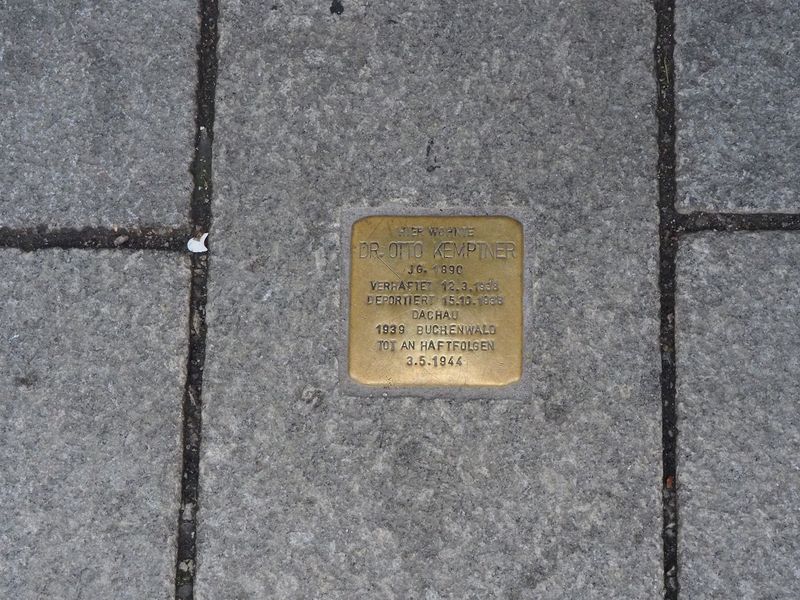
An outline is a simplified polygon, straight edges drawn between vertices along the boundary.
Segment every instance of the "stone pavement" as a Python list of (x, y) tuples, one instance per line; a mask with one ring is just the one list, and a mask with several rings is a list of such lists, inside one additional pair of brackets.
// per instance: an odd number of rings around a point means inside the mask
[[(12, 2), (0, 12), (3, 124), (0, 208), (0, 358), (0, 598), (354, 599), (800, 598), (800, 428), (797, 373), (800, 246), (798, 66), (794, 47), (800, 16), (784, 4), (668, 1), (415, 2), (200, 0), (138, 4)], [(524, 345), (525, 393), (483, 398), (446, 388), (436, 397), (353, 395), (340, 376), (341, 340), (347, 333), (340, 289), (351, 211), (391, 209), (516, 215), (532, 240), (527, 303), (532, 315)], [(188, 252), (188, 239), (206, 233), (209, 252)]]

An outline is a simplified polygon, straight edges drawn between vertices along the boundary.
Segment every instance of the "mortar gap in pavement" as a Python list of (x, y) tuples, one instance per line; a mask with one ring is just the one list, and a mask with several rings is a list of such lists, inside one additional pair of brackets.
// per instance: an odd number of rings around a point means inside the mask
[[(181, 501), (178, 517), (178, 536), (175, 578), (175, 600), (193, 600), (196, 559), (197, 523), (196, 517), (199, 507), (199, 480), (202, 415), (202, 391), (206, 346), (206, 310), (209, 256), (207, 252), (191, 254), (191, 275), (189, 329), (189, 343), (186, 380), (183, 399), (183, 424), (182, 439), (183, 461), (181, 488)], [(199, 238), (210, 231), (212, 220), (212, 152), (215, 92), (217, 73), (218, 5), (216, 0), (200, 0), (200, 37), (198, 45), (198, 78), (196, 92), (196, 126), (195, 151), (191, 169), (194, 181), (190, 210), (190, 219), (194, 237)]]
[(676, 466), (676, 444), (677, 440), (676, 415), (675, 326), (675, 279), (680, 217), (675, 210), (676, 189), (675, 124), (674, 12), (675, 0), (654, 0), (654, 7), (656, 14), (656, 37), (654, 49), (654, 68), (657, 85), (656, 115), (658, 126), (658, 161), (657, 165), (659, 224), (660, 353), (661, 357), (662, 445), (662, 488), (664, 595), (665, 600), (677, 600), (679, 592), (678, 571), (678, 508)]
[(49, 229), (46, 225), (36, 227), (22, 228), (0, 227), (0, 248), (15, 248), (25, 251), (32, 251), (49, 248), (74, 249), (119, 249), (168, 251), (183, 252), (186, 248), (186, 243), (191, 234), (190, 227), (180, 228), (146, 227), (140, 228), (122, 228), (110, 227), (64, 228)]
[(800, 213), (724, 213), (693, 212), (689, 213), (677, 213), (678, 227), (681, 233), (689, 233), (707, 231), (731, 232), (740, 231), (789, 231), (800, 230)]

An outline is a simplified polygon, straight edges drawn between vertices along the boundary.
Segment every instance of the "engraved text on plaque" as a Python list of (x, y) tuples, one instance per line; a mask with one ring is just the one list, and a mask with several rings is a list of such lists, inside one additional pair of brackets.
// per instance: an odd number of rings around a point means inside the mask
[(384, 386), (503, 386), (518, 381), (522, 376), (524, 246), (522, 226), (517, 220), (504, 216), (369, 216), (353, 223), (350, 253), (350, 289), (348, 355), (350, 377), (360, 384)]

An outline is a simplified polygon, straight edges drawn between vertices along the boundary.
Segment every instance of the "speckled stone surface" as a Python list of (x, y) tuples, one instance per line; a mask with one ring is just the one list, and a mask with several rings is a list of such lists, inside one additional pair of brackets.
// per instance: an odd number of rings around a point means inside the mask
[(0, 330), (4, 339), (0, 345), (0, 589), (0, 597), (18, 600), (50, 598), (105, 598), (166, 600), (173, 597), (176, 523), (179, 500), (181, 399), (185, 366), (188, 274), (183, 257), (143, 253), (46, 250), (35, 254), (0, 250)]
[(675, 56), (676, 76), (678, 208), (682, 210), (757, 211), (800, 212), (800, 93), (800, 56), (797, 46), (800, 35), (800, 12), (794, 4), (779, 0), (760, 0), (756, 2), (731, 2), (724, 0), (676, 0)]
[[(197, 598), (454, 599), (658, 598), (661, 592), (660, 428), (657, 331), (655, 157), (652, 57), (654, 15), (649, 2), (498, 2), (473, 6), (455, 2), (344, 2), (342, 15), (332, 14), (326, 2), (221, 2), (220, 72), (215, 143), (215, 195), (208, 313), (209, 331), (205, 378)], [(528, 215), (524, 226), (536, 237), (533, 290), (534, 334), (528, 339), (533, 383), (525, 400), (469, 400), (356, 398), (345, 395), (338, 384), (339, 316), (340, 210), (391, 202), (412, 206), (516, 207)]]
[(800, 358), (796, 349), (800, 331), (797, 315), (800, 310), (800, 236), (795, 234), (762, 233), (756, 234), (708, 235), (691, 239), (679, 255), (677, 322), (679, 429), (680, 557), (682, 598), (791, 600), (800, 596), (800, 380)]
[(0, 11), (0, 31), (4, 32), (0, 48), (0, 156), (0, 225), (32, 228), (42, 223), (70, 227), (105, 226), (177, 225), (186, 223), (192, 183), (189, 171), (194, 137), (194, 93), (196, 82), (197, 4), (192, 0), (156, 0), (152, 2), (36, 2), (9, 0)]

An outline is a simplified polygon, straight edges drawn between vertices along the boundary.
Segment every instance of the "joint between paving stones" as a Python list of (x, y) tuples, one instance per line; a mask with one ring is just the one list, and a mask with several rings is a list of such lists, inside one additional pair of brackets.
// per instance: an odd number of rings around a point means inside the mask
[(189, 600), (193, 598), (194, 577), (196, 560), (196, 516), (199, 506), (199, 471), (202, 416), (202, 404), (201, 399), (206, 348), (206, 310), (208, 271), (208, 254), (192, 254), (191, 259), (191, 276), (189, 342), (186, 382), (183, 399), (183, 420), (182, 439), (183, 461), (181, 488), (181, 501), (178, 518), (178, 535), (176, 565), (176, 600)]
[(201, 19), (200, 38), (197, 48), (198, 56), (198, 81), (196, 91), (196, 119), (195, 156), (191, 171), (194, 177), (194, 186), (190, 211), (190, 216), (195, 236), (208, 232), (211, 224), (212, 176), (212, 153), (215, 101), (215, 92), (217, 76), (218, 7), (217, 0), (200, 0), (200, 15)]
[[(183, 424), (182, 439), (183, 461), (181, 488), (181, 503), (179, 509), (175, 580), (175, 600), (193, 600), (197, 551), (197, 513), (199, 509), (199, 480), (202, 419), (202, 397), (203, 373), (206, 351), (206, 310), (209, 262), (209, 252), (191, 255), (190, 311), (189, 312), (189, 342), (186, 381), (183, 398)], [(195, 238), (210, 231), (212, 220), (212, 155), (215, 91), (217, 75), (218, 5), (216, 0), (200, 0), (200, 37), (198, 45), (198, 79), (196, 91), (196, 121), (195, 153), (191, 169), (194, 181), (190, 210), (192, 228)]]
[(800, 231), (800, 213), (721, 213), (693, 212), (691, 213), (676, 213), (676, 230), (680, 233), (694, 233), (708, 231), (726, 232), (749, 231)]
[(107, 227), (67, 228), (50, 229), (46, 225), (37, 227), (19, 228), (0, 227), (0, 247), (18, 249), (27, 252), (50, 248), (73, 249), (119, 249), (182, 252), (186, 250), (186, 241), (191, 234), (190, 228), (162, 228), (158, 227), (128, 228)]
[(660, 377), (662, 409), (662, 524), (664, 600), (677, 600), (679, 592), (678, 575), (678, 511), (676, 465), (676, 444), (677, 440), (676, 413), (675, 312), (675, 280), (680, 218), (675, 208), (676, 190), (675, 120), (674, 13), (674, 0), (655, 0), (654, 7), (656, 14), (656, 37), (654, 49), (654, 68), (657, 85), (656, 115), (658, 126), (657, 140), (658, 150), (657, 176), (658, 181), (659, 238), (660, 343), (661, 369)]

